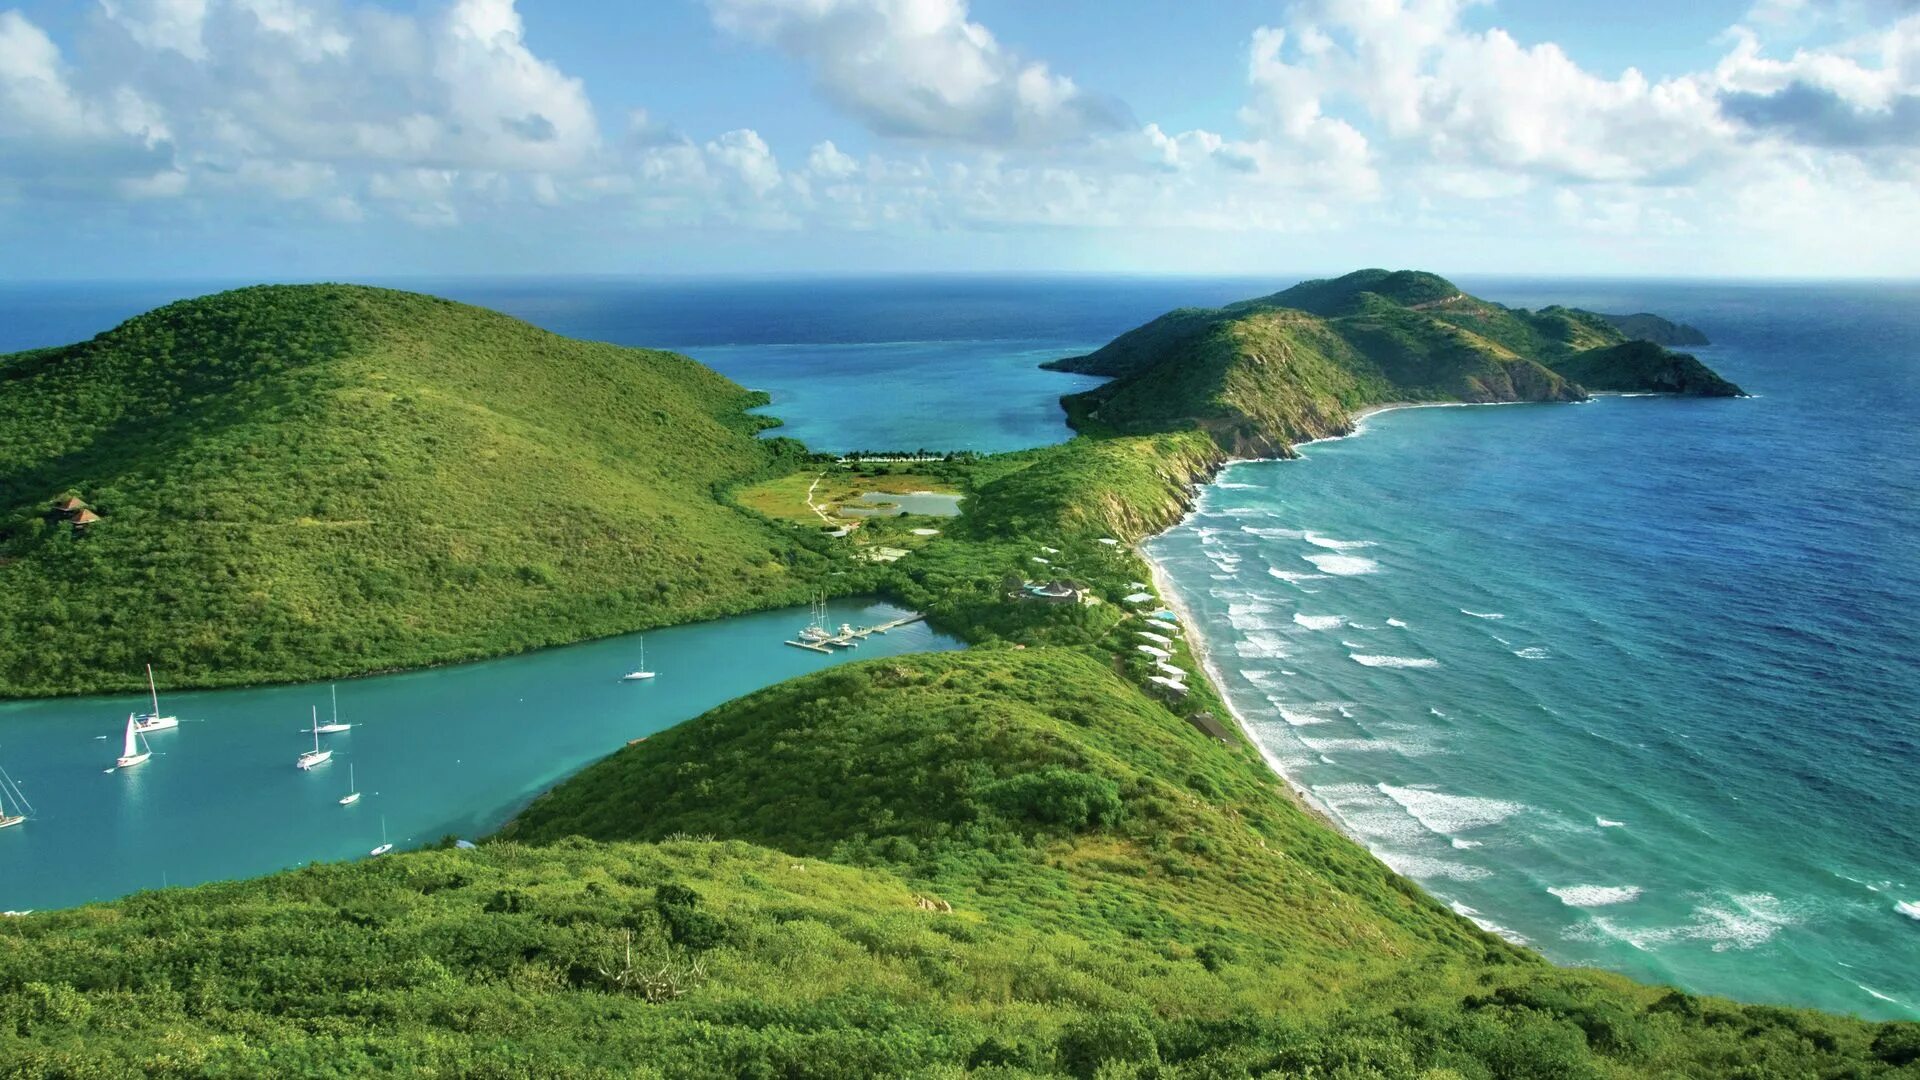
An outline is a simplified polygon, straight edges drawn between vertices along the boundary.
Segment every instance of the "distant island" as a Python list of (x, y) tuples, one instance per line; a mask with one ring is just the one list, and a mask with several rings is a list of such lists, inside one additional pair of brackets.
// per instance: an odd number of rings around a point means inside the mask
[[(20, 1075), (438, 1075), (1253, 1077), (1912, 1076), (1920, 1027), (1715, 999), (1550, 964), (1441, 905), (1300, 803), (1239, 729), (1133, 543), (1176, 522), (1229, 453), (1289, 454), (1293, 441), (1348, 429), (1356, 409), (1397, 400), (1577, 400), (1596, 388), (1738, 394), (1704, 366), (1579, 312), (1517, 312), (1468, 297), (1434, 275), (1370, 271), (1222, 309), (1175, 312), (1065, 366), (1115, 377), (1066, 403), (1081, 434), (1061, 445), (977, 458), (845, 463), (756, 435), (755, 396), (682, 356), (567, 340), (490, 312), (412, 294), (343, 286), (249, 289), (166, 307), (78, 345), (0, 357), (0, 616), (14, 633), (0, 662), (0, 694), (116, 688), (151, 655), (196, 683), (298, 678), (466, 658), (835, 593), (880, 592), (917, 608), (972, 649), (852, 663), (764, 689), (621, 749), (534, 801), (499, 837), (0, 920), (0, 1000), (6, 1061)], [(882, 516), (847, 534), (814, 501), (824, 477), (847, 499), (899, 477), (963, 494), (962, 513), (932, 529)], [(565, 722), (568, 688), (555, 688), (552, 721)]]
[(1743, 392), (1689, 354), (1670, 352), (1644, 335), (1679, 339), (1687, 329), (1648, 315), (1617, 317), (1557, 306), (1533, 312), (1478, 299), (1431, 272), (1371, 270), (1302, 283), (1277, 293), (1215, 309), (1179, 309), (1128, 332), (1092, 354), (1052, 362), (1055, 370), (1112, 377), (1114, 381), (1064, 400), (1071, 420), (1080, 431), (1128, 434), (1188, 425), (1208, 431), (1228, 453), (1240, 456), (1289, 456), (1295, 443), (1349, 432), (1358, 409), (1398, 402), (1579, 401), (1593, 392), (1658, 392), (1707, 396), (1738, 396)]

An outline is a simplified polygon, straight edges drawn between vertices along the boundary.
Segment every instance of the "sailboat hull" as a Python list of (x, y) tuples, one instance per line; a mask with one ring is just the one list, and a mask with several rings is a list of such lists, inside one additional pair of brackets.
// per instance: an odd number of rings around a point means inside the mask
[(157, 731), (173, 729), (179, 727), (179, 720), (175, 717), (169, 717), (150, 716), (136, 720), (135, 731), (143, 734)]
[(116, 759), (116, 766), (120, 768), (129, 768), (146, 762), (151, 756), (151, 752), (143, 752), (131, 755), (124, 755)]
[(309, 770), (330, 760), (332, 753), (331, 749), (317, 752), (308, 752), (301, 754), (296, 763), (296, 767), (302, 770)]
[(25, 816), (0, 816), (0, 829), (2, 829), (22, 824), (26, 820)]
[(656, 673), (652, 672), (634, 672), (623, 676), (621, 681), (638, 681), (649, 680), (655, 677)]
[(394, 846), (390, 843), (384, 843), (370, 851), (370, 856), (378, 856), (383, 855), (391, 851)]
[(318, 726), (315, 730), (319, 733), (324, 734), (338, 733), (347, 731), (353, 726), (349, 723), (329, 723)]
[(338, 800), (339, 804), (345, 806), (357, 803), (361, 797), (361, 793), (354, 792), (345, 796)]

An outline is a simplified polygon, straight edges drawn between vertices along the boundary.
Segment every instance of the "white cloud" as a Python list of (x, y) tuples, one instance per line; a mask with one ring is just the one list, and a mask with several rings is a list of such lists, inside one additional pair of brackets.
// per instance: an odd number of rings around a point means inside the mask
[(822, 93), (881, 135), (989, 146), (1040, 146), (1130, 126), (1124, 105), (1089, 94), (1039, 61), (1025, 59), (1003, 47), (985, 26), (970, 20), (966, 0), (707, 0), (716, 24), (725, 31), (780, 48), (810, 68)]

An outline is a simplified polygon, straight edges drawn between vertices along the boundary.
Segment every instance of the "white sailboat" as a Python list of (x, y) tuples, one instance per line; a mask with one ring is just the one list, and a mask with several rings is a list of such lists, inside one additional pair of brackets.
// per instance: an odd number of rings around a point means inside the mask
[(337, 696), (337, 687), (330, 687), (332, 694), (332, 720), (326, 724), (315, 724), (316, 733), (327, 734), (343, 732), (348, 730), (353, 726), (349, 723), (341, 723), (338, 719)]
[(302, 770), (309, 770), (327, 761), (331, 758), (333, 751), (329, 749), (322, 749), (320, 745), (317, 715), (317, 707), (313, 707), (313, 724), (314, 748), (310, 751), (303, 751), (299, 756), (296, 762), (296, 767)]
[(151, 712), (135, 715), (135, 728), (142, 734), (179, 727), (178, 717), (161, 715), (157, 698), (157, 690), (151, 664), (147, 665), (152, 708)]
[(122, 753), (116, 760), (116, 768), (127, 768), (141, 764), (150, 758), (152, 752), (145, 747), (138, 728), (135, 715), (130, 713), (127, 720)]
[(338, 800), (339, 804), (345, 806), (354, 804), (360, 800), (361, 794), (357, 789), (354, 778), (352, 761), (349, 765), (349, 792)]
[(812, 604), (812, 622), (800, 632), (800, 638), (803, 642), (816, 643), (831, 640), (834, 636), (832, 632), (826, 628), (827, 611), (825, 602), (823, 597)]
[(387, 841), (384, 816), (381, 817), (381, 827), (382, 843), (370, 851), (370, 856), (378, 856), (386, 854), (392, 850), (393, 844)]
[(653, 679), (656, 673), (646, 668), (644, 637), (639, 640), (640, 658), (640, 663), (638, 668), (622, 676), (622, 681), (637, 681)]
[(4, 768), (0, 766), (0, 829), (23, 824), (34, 811), (30, 803)]

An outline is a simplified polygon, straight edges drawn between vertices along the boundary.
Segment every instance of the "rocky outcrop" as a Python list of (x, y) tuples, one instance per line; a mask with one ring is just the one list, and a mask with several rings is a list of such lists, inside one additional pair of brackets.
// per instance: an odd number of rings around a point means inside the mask
[(1621, 315), (1594, 313), (1602, 320), (1612, 326), (1627, 338), (1663, 346), (1683, 346), (1696, 347), (1711, 344), (1705, 334), (1691, 325), (1676, 323), (1662, 317), (1648, 313)]

